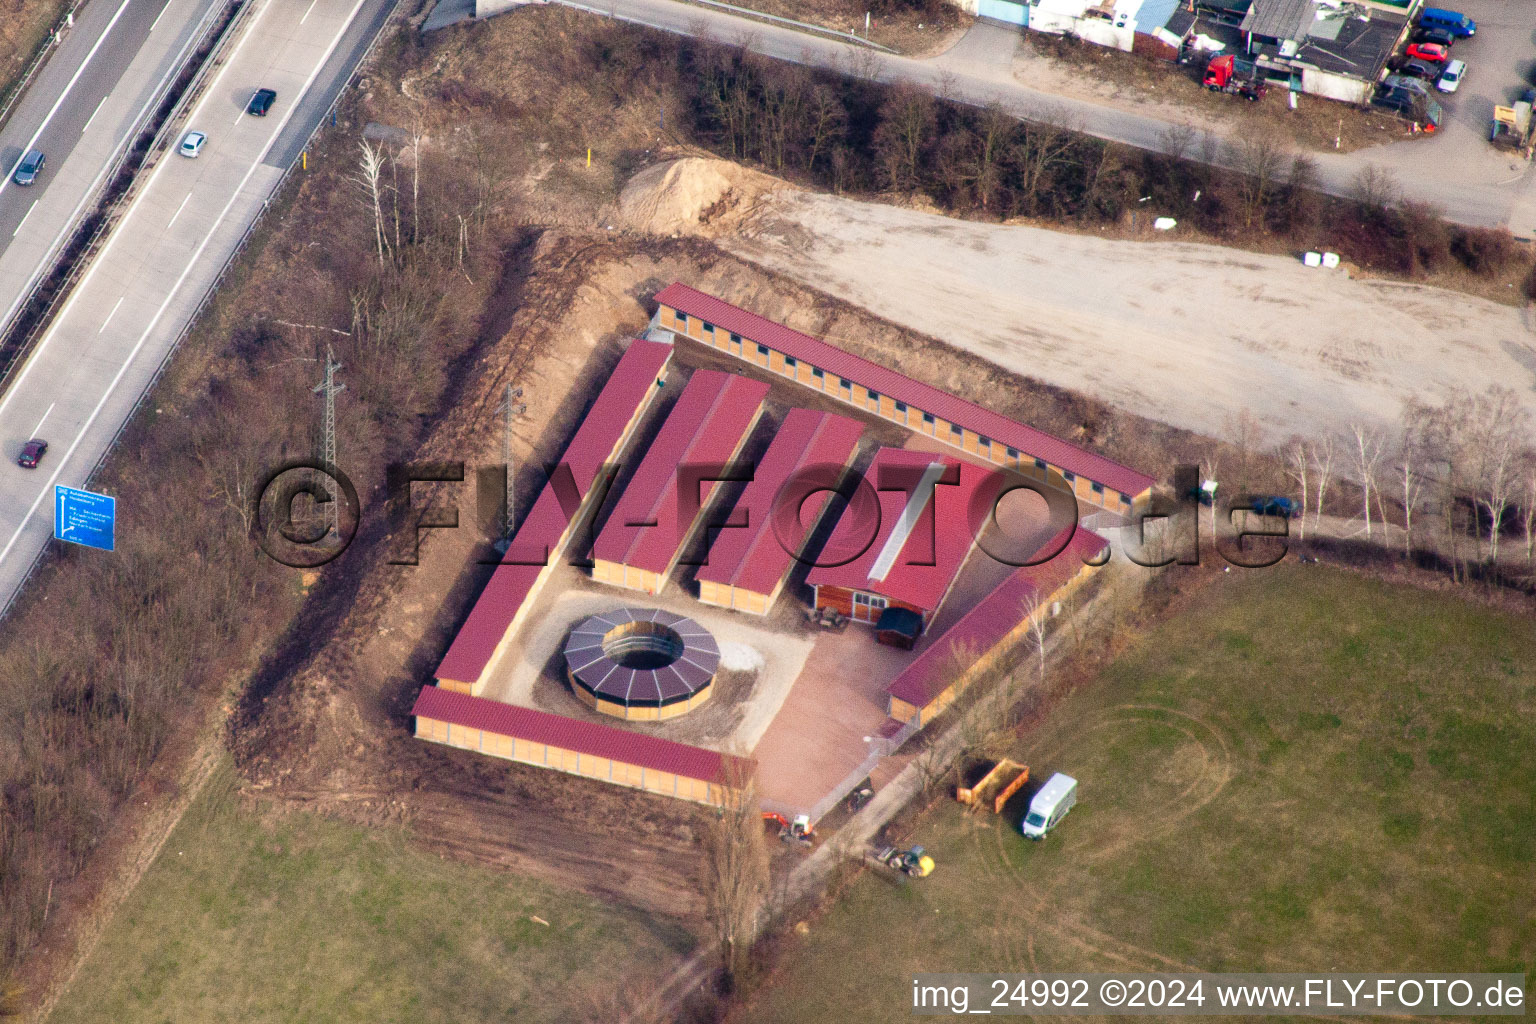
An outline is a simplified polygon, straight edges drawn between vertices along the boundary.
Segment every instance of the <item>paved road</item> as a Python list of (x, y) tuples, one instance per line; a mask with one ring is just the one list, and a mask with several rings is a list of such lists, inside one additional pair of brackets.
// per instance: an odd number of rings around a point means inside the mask
[[(0, 133), (0, 165), (6, 176), (0, 180), (0, 324), (7, 323), (84, 211), (86, 199), (129, 139), (135, 125), (191, 49), (200, 27), (220, 0), (97, 0), (81, 8), (75, 26), (53, 52)], [(40, 148), (49, 159), (35, 186), (17, 187), (8, 175), (29, 148)]]
[[(53, 484), (80, 485), (112, 442), (247, 227), (258, 214), (316, 120), (345, 81), (389, 6), (387, 0), (259, 0), (242, 36), (187, 119), (188, 126), (209, 133), (209, 144), (195, 161), (168, 154), (150, 173), (139, 195), (0, 403), (0, 608), (8, 603), (51, 534)], [(29, 472), (14, 465), (14, 451), (30, 436), (44, 436), (52, 446), (41, 469)], [(256, 87), (275, 88), (279, 98), (268, 118), (244, 115), (244, 105)], [(119, 505), (119, 518), (132, 518), (137, 510)]]
[[(1020, 41), (1017, 29), (979, 21), (956, 46), (935, 58), (915, 59), (852, 47), (776, 25), (749, 20), (722, 11), (670, 0), (604, 0), (600, 3), (555, 0), (570, 6), (685, 35), (701, 34), (730, 43), (750, 39), (752, 48), (771, 57), (892, 81), (910, 82), (969, 103), (998, 102), (1019, 117), (1032, 118), (1062, 114), (1075, 126), (1095, 136), (1146, 149), (1166, 151), (1168, 123), (1142, 113), (1042, 92), (1013, 79), (1013, 58)], [(1347, 154), (1324, 153), (1315, 155), (1323, 188), (1336, 194), (1348, 194), (1359, 171), (1372, 164), (1395, 173), (1407, 196), (1436, 204), (1454, 221), (1477, 225), (1507, 225), (1520, 236), (1536, 237), (1536, 177), (1525, 164), (1513, 165), (1471, 141), (1469, 131), (1438, 138), (1414, 140)], [(1497, 30), (1529, 41), (1536, 17), (1523, 3), (1510, 6)], [(1198, 134), (1188, 153), (1202, 152), (1203, 142)]]

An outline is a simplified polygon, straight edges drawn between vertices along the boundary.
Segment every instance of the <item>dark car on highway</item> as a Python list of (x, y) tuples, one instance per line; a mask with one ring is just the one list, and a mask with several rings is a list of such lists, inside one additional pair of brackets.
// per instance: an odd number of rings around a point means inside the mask
[(37, 467), (48, 447), (48, 443), (41, 439), (33, 439), (26, 442), (23, 446), (17, 460), (17, 464), (23, 468), (33, 469)]
[(255, 116), (266, 116), (274, 102), (277, 94), (271, 89), (262, 88), (257, 90), (252, 97), (246, 109), (248, 114)]
[(45, 163), (45, 155), (39, 150), (33, 149), (26, 153), (17, 166), (13, 175), (14, 182), (20, 186), (29, 186), (33, 184)]

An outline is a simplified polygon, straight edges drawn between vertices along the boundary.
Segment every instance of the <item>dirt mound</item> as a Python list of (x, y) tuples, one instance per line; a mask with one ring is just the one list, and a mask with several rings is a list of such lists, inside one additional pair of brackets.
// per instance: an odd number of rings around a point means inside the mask
[(789, 187), (786, 182), (723, 160), (697, 157), (686, 157), (646, 167), (628, 181), (619, 199), (619, 215), (631, 230), (658, 235), (699, 234), (709, 236), (738, 228), (752, 214), (762, 196)]

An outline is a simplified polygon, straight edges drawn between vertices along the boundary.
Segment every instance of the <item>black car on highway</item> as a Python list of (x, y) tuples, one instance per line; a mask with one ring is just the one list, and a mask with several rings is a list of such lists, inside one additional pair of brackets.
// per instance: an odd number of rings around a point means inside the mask
[(263, 88), (257, 90), (252, 97), (246, 109), (247, 113), (254, 116), (266, 116), (276, 98), (276, 94), (274, 90)]

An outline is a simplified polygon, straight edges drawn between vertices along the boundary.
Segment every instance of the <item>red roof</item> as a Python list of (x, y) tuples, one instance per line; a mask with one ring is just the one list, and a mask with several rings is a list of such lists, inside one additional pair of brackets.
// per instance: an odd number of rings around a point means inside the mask
[[(586, 497), (603, 463), (611, 457), (622, 436), (671, 356), (673, 347), (663, 343), (633, 340), (568, 445), (561, 466), (568, 467), (581, 498)], [(497, 567), (436, 671), (436, 678), (468, 682), (477, 680), (538, 578), (544, 565), (503, 564)], [(547, 482), (529, 513), (517, 529), (508, 558), (542, 562), (557, 545), (569, 522), (552, 484)]]
[[(905, 449), (881, 448), (865, 473), (865, 480), (879, 498), (879, 524), (873, 524), (873, 508), (854, 496), (818, 557), (819, 562), (837, 561), (859, 553), (842, 565), (819, 565), (808, 574), (807, 583), (813, 586), (836, 586), (876, 594), (932, 612), (939, 606), (972, 547), (977, 532), (972, 525), (972, 502), (984, 482), (997, 486), (997, 472), (944, 456)], [(926, 487), (912, 488), (908, 480), (891, 480), (890, 473), (903, 470), (911, 476), (921, 473), (946, 477)], [(909, 489), (879, 489), (896, 483)]]
[(887, 688), (887, 693), (916, 707), (924, 707), (955, 681), (958, 659), (972, 659), (994, 647), (1024, 619), (1030, 599), (1045, 601), (1105, 547), (1107, 542), (1095, 533), (1075, 526), (1066, 528), (1041, 549), (1045, 551), (1067, 544), (1056, 556), (1037, 565), (1020, 567), (949, 629), (930, 644)]
[(754, 341), (962, 427), (1129, 496), (1136, 496), (1156, 483), (1153, 478), (1039, 430), (1007, 418), (999, 414), (735, 306), (680, 283), (672, 283), (655, 297), (658, 302)]
[(813, 521), (830, 495), (826, 491), (813, 494), (800, 510), (801, 520), (782, 518), (776, 529), (773, 521), (775, 502), (786, 482), (824, 466), (830, 481), (847, 463), (864, 428), (857, 421), (835, 414), (797, 408), (788, 413), (764, 456), (755, 467), (753, 479), (743, 491), (731, 515), (745, 525), (720, 529), (708, 553), (706, 564), (697, 571), (697, 579), (769, 595), (787, 572), (804, 532), (802, 522)]
[(716, 370), (696, 370), (608, 517), (593, 546), (593, 558), (658, 573), (666, 571), (692, 523), (679, 522), (679, 471), (681, 467), (726, 463), (736, 451), (770, 389), (767, 383)]
[(709, 782), (722, 782), (727, 764), (738, 764), (749, 771), (752, 761), (644, 734), (464, 694), (429, 685), (422, 689), (412, 710), (412, 715), (543, 744), (586, 755), (607, 758), (649, 769)]

